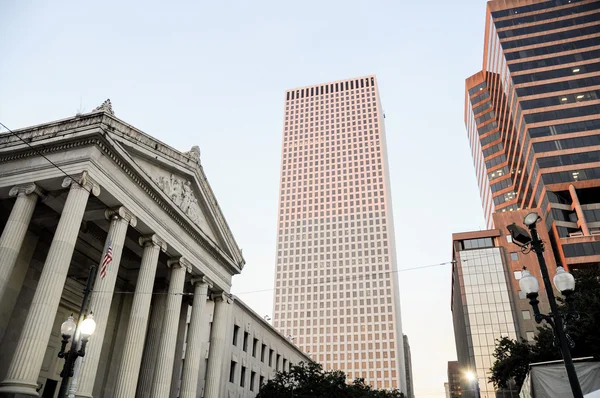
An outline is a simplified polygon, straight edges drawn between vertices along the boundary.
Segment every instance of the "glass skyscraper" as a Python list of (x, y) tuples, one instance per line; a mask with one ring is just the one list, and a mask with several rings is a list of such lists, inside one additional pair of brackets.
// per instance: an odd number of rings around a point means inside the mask
[(508, 1), (492, 1), (487, 3), (483, 64), (483, 70), (466, 79), (465, 120), (488, 228), (494, 228), (492, 213), (538, 208), (544, 220), (557, 261), (568, 267), (582, 267), (600, 260), (600, 0), (512, 0)]
[(395, 244), (383, 114), (375, 75), (288, 90), (285, 95), (285, 117), (283, 131), (278, 223), (276, 275), (274, 301), (274, 326), (327, 368), (344, 370), (350, 379), (361, 377), (377, 388), (398, 388), (404, 391), (406, 385)]

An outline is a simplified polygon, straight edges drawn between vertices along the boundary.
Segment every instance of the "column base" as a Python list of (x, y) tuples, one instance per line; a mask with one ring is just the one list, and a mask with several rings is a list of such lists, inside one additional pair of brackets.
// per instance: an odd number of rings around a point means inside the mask
[(5, 380), (0, 383), (0, 397), (7, 397), (12, 396), (8, 394), (22, 394), (22, 395), (39, 397), (39, 394), (36, 388), (40, 388), (38, 384), (28, 382), (19, 380)]

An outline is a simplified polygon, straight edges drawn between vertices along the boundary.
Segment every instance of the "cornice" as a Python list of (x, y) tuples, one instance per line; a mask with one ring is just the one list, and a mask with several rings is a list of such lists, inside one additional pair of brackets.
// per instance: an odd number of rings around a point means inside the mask
[(129, 166), (121, 157), (111, 150), (111, 148), (100, 136), (96, 135), (95, 137), (82, 138), (68, 142), (58, 142), (54, 145), (49, 145), (39, 148), (28, 148), (22, 151), (10, 153), (0, 157), (0, 163), (24, 159), (50, 153), (70, 150), (81, 147), (94, 146), (100, 150), (118, 166), (122, 169), (124, 173), (144, 191), (161, 209), (167, 213), (169, 217), (189, 234), (198, 244), (215, 258), (219, 260), (219, 263), (229, 269), (234, 273), (240, 273), (241, 269), (239, 265), (227, 260), (221, 252), (210, 244), (205, 239), (188, 220), (186, 220), (177, 213), (171, 204), (166, 202), (159, 193), (158, 188), (148, 183), (143, 176)]
[[(94, 128), (104, 129), (130, 143), (144, 147), (152, 151), (157, 152), (192, 172), (196, 181), (207, 195), (206, 202), (212, 215), (223, 232), (226, 238), (226, 243), (230, 248), (237, 269), (241, 270), (245, 263), (239, 247), (224, 217), (200, 163), (199, 149), (195, 148), (188, 152), (182, 153), (116, 117), (111, 113), (104, 111), (96, 111), (86, 114), (79, 114), (73, 117), (12, 131), (14, 134), (0, 134), (0, 153), (11, 146), (23, 145), (23, 140), (29, 144), (42, 140), (52, 140), (61, 137), (64, 133), (69, 135)], [(53, 152), (61, 149), (65, 150), (80, 146), (80, 141), (72, 141), (67, 143), (61, 143), (60, 149), (38, 148), (35, 150), (41, 153)], [(14, 160), (28, 156), (21, 153), (0, 156), (0, 162)], [(96, 140), (90, 138), (88, 144), (95, 144)]]

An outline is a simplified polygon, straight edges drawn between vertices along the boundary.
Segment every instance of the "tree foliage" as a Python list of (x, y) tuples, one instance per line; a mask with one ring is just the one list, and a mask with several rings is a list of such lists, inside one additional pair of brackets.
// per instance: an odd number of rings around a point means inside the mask
[[(492, 375), (489, 379), (497, 388), (507, 389), (512, 381), (520, 389), (532, 363), (561, 359), (562, 357), (552, 329), (548, 326), (540, 327), (533, 343), (525, 340), (519, 341), (510, 339), (506, 337), (497, 340), (495, 351), (493, 355), (496, 360), (490, 370)], [(576, 280), (575, 309), (579, 315), (578, 319), (570, 322), (567, 326), (567, 332), (573, 340), (576, 346), (571, 351), (573, 358), (591, 356), (600, 358), (600, 294), (600, 267), (573, 271)], [(567, 307), (561, 298), (560, 300), (559, 313), (567, 313)]]
[(347, 384), (345, 372), (339, 371), (325, 371), (319, 363), (302, 363), (292, 366), (288, 372), (277, 372), (274, 377), (262, 386), (256, 398), (281, 398), (285, 397), (302, 398), (402, 398), (405, 396), (399, 391), (377, 390), (366, 384), (363, 379), (357, 379), (351, 384)]

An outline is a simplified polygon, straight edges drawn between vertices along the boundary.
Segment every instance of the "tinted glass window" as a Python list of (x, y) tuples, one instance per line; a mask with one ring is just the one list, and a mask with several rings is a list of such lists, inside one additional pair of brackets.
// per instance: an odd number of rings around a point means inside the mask
[(561, 40), (565, 40), (596, 33), (598, 32), (598, 25), (583, 27), (554, 33), (539, 35), (500, 43), (504, 49), (509, 49), (543, 43)]
[(557, 125), (540, 127), (529, 129), (529, 134), (531, 138), (534, 138), (544, 136), (564, 134), (573, 132), (586, 131), (591, 130), (600, 129), (600, 119), (561, 124)]
[(525, 62), (509, 64), (508, 66), (510, 71), (514, 72), (558, 65), (563, 65), (568, 63), (579, 62), (596, 58), (600, 58), (600, 50), (594, 50), (583, 52), (560, 56)]
[(534, 151), (538, 153), (559, 150), (577, 148), (600, 145), (600, 135), (596, 135), (592, 136), (578, 137), (572, 138), (559, 140), (534, 143), (533, 146)]
[(564, 9), (551, 11), (549, 12), (531, 15), (518, 18), (513, 18), (501, 21), (495, 22), (496, 29), (509, 26), (519, 25), (530, 22), (546, 20), (564, 16), (571, 14), (575, 14), (600, 8), (600, 2), (594, 2)]
[(546, 184), (554, 184), (567, 182), (587, 180), (596, 179), (600, 178), (600, 168), (589, 168), (591, 169), (576, 170), (544, 174), (542, 176), (543, 182)]
[(507, 61), (532, 57), (579, 49), (593, 46), (597, 44), (599, 39), (597, 38), (589, 38), (591, 39), (586, 39), (574, 41), (566, 43), (555, 44), (553, 45), (525, 50), (511, 52), (509, 53), (505, 53), (505, 57)]
[(600, 241), (595, 242), (591, 242), (572, 244), (566, 244), (562, 246), (564, 251), (565, 257), (572, 257), (587, 256), (596, 255), (600, 254)]
[(537, 162), (540, 169), (546, 168), (569, 165), (596, 162), (600, 161), (600, 151), (594, 151), (590, 152), (586, 152), (574, 154), (538, 158)]
[(600, 85), (600, 76), (596, 76), (592, 77), (551, 83), (523, 88), (517, 88), (516, 91), (518, 96), (522, 97), (530, 95), (535, 95), (552, 92), (572, 89), (589, 87), (596, 85)]
[(595, 13), (593, 14), (587, 15), (569, 19), (553, 22), (520, 28), (519, 28), (498, 32), (498, 36), (500, 39), (541, 32), (583, 24), (600, 20), (600, 16)]
[(484, 146), (492, 142), (497, 140), (501, 138), (500, 132), (495, 132), (486, 137), (481, 139), (481, 146)]
[[(570, 67), (534, 73), (515, 76), (514, 75), (513, 80), (514, 84), (518, 84), (530, 82), (546, 80), (551, 79), (568, 76), (573, 76), (574, 72), (573, 71), (574, 67)], [(578, 66), (578, 67), (574, 69), (578, 69), (577, 73), (587, 73), (600, 71), (600, 62), (596, 63)]]
[(566, 104), (578, 102), (583, 102), (593, 100), (597, 100), (600, 96), (600, 90), (595, 90), (597, 91), (583, 92), (572, 94), (562, 95), (554, 97), (548, 97), (534, 100), (526, 101), (521, 102), (522, 109), (532, 109)]
[(544, 112), (537, 113), (535, 114), (525, 115), (524, 118), (527, 123), (535, 123), (559, 119), (563, 119), (600, 114), (600, 105), (590, 105), (592, 106), (579, 107), (559, 110)]

